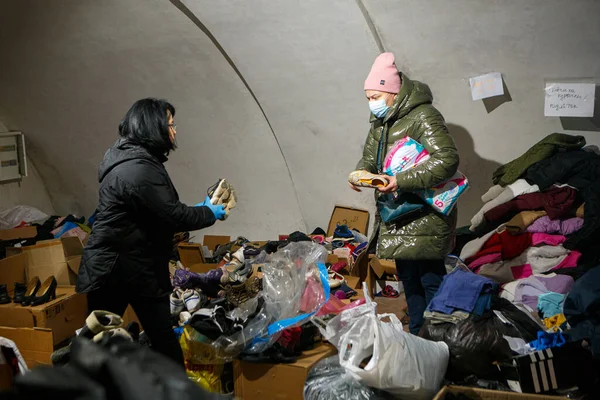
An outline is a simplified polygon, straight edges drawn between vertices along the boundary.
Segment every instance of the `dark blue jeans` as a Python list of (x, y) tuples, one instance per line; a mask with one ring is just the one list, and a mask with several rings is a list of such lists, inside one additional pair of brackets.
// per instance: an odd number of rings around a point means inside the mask
[(396, 266), (399, 277), (403, 284), (408, 307), (408, 314), (410, 318), (409, 328), (411, 333), (417, 335), (422, 327), (424, 320), (423, 315), (427, 306), (436, 294), (446, 272), (443, 260), (396, 260)]

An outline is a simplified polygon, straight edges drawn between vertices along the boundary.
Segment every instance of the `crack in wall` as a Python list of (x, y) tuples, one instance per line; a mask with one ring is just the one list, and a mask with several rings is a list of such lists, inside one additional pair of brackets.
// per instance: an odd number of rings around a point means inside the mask
[(291, 170), (279, 140), (269, 119), (265, 111), (257, 97), (247, 81), (242, 74), (234, 62), (220, 43), (212, 33), (186, 5), (180, 0), (170, 0), (171, 3), (178, 9), (205, 34), (222, 55), (246, 88), (254, 100), (265, 120), (278, 147), (288, 173), (303, 223), (307, 232), (309, 232), (309, 228), (302, 208), (298, 191), (292, 175)]
[(357, 5), (364, 17), (366, 22), (380, 52), (383, 53), (386, 51), (380, 34), (375, 25), (375, 24), (362, 0), (355, 0)]

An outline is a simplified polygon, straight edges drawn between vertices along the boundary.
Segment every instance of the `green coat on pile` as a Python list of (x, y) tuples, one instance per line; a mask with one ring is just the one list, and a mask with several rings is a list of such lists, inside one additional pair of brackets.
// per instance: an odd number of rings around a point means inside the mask
[[(364, 147), (363, 156), (357, 166), (356, 170), (366, 170), (372, 173), (380, 173), (379, 168), (394, 143), (407, 136), (421, 143), (430, 155), (429, 159), (414, 168), (397, 174), (398, 191), (403, 192), (412, 192), (433, 187), (451, 178), (458, 168), (459, 158), (453, 139), (449, 134), (442, 114), (432, 105), (433, 97), (428, 85), (416, 81), (412, 81), (401, 73), (401, 88), (396, 100), (383, 120), (371, 115), (371, 128)], [(380, 222), (377, 255), (380, 259), (429, 260), (441, 259), (453, 249), (457, 214), (456, 208), (447, 218), (427, 205), (426, 208), (418, 217), (397, 224)], [(378, 150), (381, 140), (385, 140), (383, 154), (378, 157)], [(381, 194), (376, 190), (376, 198)]]

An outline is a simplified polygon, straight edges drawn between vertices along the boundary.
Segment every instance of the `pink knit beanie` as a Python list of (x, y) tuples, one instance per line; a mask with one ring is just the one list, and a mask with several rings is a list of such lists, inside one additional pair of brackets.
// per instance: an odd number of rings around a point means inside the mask
[(399, 72), (396, 66), (393, 53), (388, 52), (381, 54), (377, 57), (365, 82), (364, 90), (374, 90), (396, 94), (399, 93), (401, 84)]

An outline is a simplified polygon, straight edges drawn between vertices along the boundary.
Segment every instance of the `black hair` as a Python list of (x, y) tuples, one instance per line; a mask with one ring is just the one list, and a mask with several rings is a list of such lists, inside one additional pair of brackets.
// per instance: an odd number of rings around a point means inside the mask
[(137, 101), (132, 105), (119, 125), (119, 134), (133, 143), (145, 148), (151, 153), (157, 156), (164, 156), (168, 155), (170, 151), (175, 150), (176, 146), (170, 139), (167, 112), (170, 112), (171, 116), (175, 116), (175, 107), (167, 101), (162, 99), (150, 98), (146, 98)]

